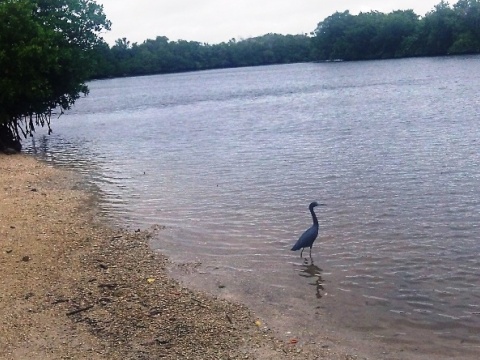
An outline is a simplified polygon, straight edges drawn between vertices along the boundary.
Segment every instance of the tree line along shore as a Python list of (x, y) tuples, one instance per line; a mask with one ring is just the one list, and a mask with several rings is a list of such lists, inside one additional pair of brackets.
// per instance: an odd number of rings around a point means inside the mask
[(348, 11), (337, 12), (323, 20), (310, 34), (290, 35), (271, 34), (240, 40), (233, 39), (219, 44), (210, 44), (184, 40), (170, 41), (167, 37), (159, 36), (155, 39), (149, 39), (140, 44), (136, 43), (131, 44), (126, 38), (118, 39), (111, 48), (104, 42), (94, 50), (94, 57), (97, 63), (92, 76), (96, 78), (119, 77), (237, 67), (321, 61), (343, 60), (348, 61), (430, 56), (437, 56), (480, 53), (480, 2), (476, 0), (461, 0), (452, 6), (443, 0), (424, 16), (420, 16), (411, 10), (398, 10), (387, 14), (376, 11), (366, 12), (354, 15)]
[(50, 120), (52, 116), (57, 117), (70, 108), (80, 96), (88, 95), (87, 81), (95, 79), (250, 66), (319, 61), (360, 60), (480, 53), (480, 0), (459, 0), (452, 6), (443, 0), (424, 16), (419, 16), (411, 10), (399, 10), (386, 14), (374, 11), (354, 15), (347, 11), (335, 13), (321, 21), (310, 34), (290, 35), (271, 34), (240, 40), (233, 39), (219, 44), (210, 44), (184, 40), (172, 41), (163, 36), (131, 44), (126, 38), (118, 39), (111, 48), (100, 35), (112, 27), (101, 5), (92, 0), (62, 0), (48, 1), (26, 0), (7, 0), (0, 3), (0, 151), (16, 152), (21, 150), (21, 139), (33, 134), (37, 126), (46, 127), (51, 131)]

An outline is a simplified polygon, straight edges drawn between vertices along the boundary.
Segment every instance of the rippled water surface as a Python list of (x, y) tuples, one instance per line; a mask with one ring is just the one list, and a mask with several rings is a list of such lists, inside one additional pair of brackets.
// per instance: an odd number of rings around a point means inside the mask
[[(53, 136), (38, 135), (27, 147), (41, 156), (84, 172), (104, 192), (102, 207), (114, 221), (137, 228), (158, 224), (166, 226), (152, 245), (179, 263), (191, 263), (177, 274), (187, 283), (248, 303), (273, 326), (304, 341), (314, 341), (317, 329), (342, 329), (358, 339), (377, 339), (428, 354), (436, 349), (449, 356), (462, 356), (480, 347), (480, 174), (479, 121), (480, 57), (456, 57), (351, 63), (307, 64), (236, 69), (97, 81), (90, 83), (91, 94), (78, 102), (74, 109), (55, 122)], [(328, 205), (317, 209), (321, 230), (313, 249), (313, 262), (305, 263), (289, 248), (312, 222), (306, 206), (315, 199)]]

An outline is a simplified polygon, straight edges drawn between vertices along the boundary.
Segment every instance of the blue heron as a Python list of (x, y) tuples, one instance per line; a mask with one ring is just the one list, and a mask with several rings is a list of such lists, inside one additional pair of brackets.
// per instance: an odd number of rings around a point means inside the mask
[(309, 208), (313, 221), (313, 225), (302, 234), (296, 243), (291, 250), (296, 251), (302, 249), (300, 254), (301, 258), (304, 248), (309, 247), (310, 249), (310, 258), (311, 256), (311, 252), (313, 244), (317, 237), (318, 233), (319, 226), (317, 217), (313, 209), (317, 206), (325, 204), (320, 204), (315, 201), (309, 204)]

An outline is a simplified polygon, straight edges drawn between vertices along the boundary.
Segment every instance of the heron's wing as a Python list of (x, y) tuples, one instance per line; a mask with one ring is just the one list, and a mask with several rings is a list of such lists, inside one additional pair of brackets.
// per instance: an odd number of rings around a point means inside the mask
[(312, 245), (316, 238), (318, 234), (318, 226), (313, 225), (313, 226), (308, 229), (301, 235), (299, 239), (296, 243), (292, 248), (291, 250), (294, 251), (298, 250), (305, 247), (309, 247)]

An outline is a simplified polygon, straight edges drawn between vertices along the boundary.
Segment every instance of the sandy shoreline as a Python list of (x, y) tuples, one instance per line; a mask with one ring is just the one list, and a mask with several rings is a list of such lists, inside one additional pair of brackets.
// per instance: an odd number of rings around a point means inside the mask
[(75, 174), (54, 168), (25, 155), (0, 156), (0, 270), (2, 274), (0, 289), (0, 316), (3, 325), (0, 330), (0, 359), (9, 359), (271, 359), (357, 359), (329, 347), (303, 348), (294, 341), (279, 340), (271, 331), (258, 326), (254, 314), (246, 307), (184, 288), (166, 274), (168, 259), (151, 251), (148, 245), (149, 232), (134, 233), (112, 228), (97, 219), (95, 202), (91, 195), (81, 190)]

